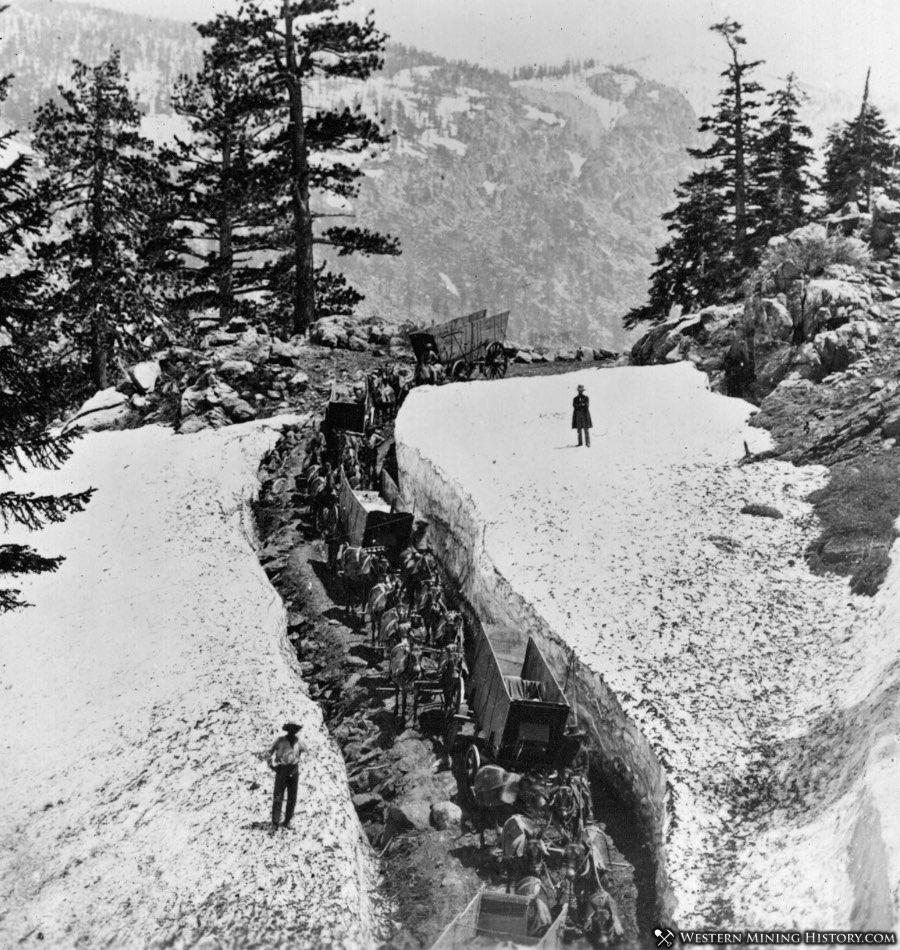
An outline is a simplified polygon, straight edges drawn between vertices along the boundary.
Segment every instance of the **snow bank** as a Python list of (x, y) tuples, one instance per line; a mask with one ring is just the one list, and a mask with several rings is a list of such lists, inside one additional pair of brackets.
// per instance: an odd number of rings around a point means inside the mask
[[(896, 916), (900, 822), (888, 803), (897, 780), (896, 713), (900, 570), (874, 602), (850, 597), (845, 580), (810, 575), (802, 556), (817, 527), (805, 497), (824, 482), (824, 469), (772, 462), (738, 468), (746, 440), (754, 451), (765, 447), (769, 436), (745, 425), (752, 406), (708, 392), (705, 377), (685, 363), (418, 389), (406, 403), (396, 426), (404, 491), (435, 531), (474, 607), (522, 632), (537, 632), (558, 668), (565, 665), (567, 643), (591, 672), (593, 696), (575, 695), (604, 766), (633, 782), (636, 805), (661, 827), (643, 830), (665, 864), (658, 872), (659, 908), (684, 924), (769, 927), (889, 926)], [(570, 425), (571, 401), (578, 382), (586, 386), (594, 415), (593, 448), (576, 448)], [(739, 514), (747, 501), (777, 506), (785, 516), (780, 521)]]
[[(270, 424), (252, 424), (180, 437), (158, 427), (87, 435), (62, 472), (36, 472), (19, 480), (18, 487), (38, 491), (95, 486), (98, 492), (85, 512), (27, 538), (44, 552), (68, 556), (58, 573), (20, 584), (36, 607), (0, 619), (1, 713), (3, 746), (0, 892), (6, 912), (0, 921), (2, 946), (192, 947), (207, 933), (240, 947), (367, 946), (373, 931), (374, 865), (350, 803), (343, 763), (303, 685), (285, 638), (285, 610), (254, 555), (250, 502), (256, 491), (259, 460), (278, 438)], [(310, 753), (302, 760), (296, 831), (267, 836), (271, 781), (263, 756), (287, 719), (301, 722)]]

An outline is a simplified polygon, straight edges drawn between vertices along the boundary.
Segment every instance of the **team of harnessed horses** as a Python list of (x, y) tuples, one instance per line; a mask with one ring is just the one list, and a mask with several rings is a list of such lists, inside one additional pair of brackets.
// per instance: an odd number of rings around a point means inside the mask
[[(391, 559), (386, 551), (355, 546), (343, 540), (339, 500), (341, 475), (354, 490), (376, 490), (379, 483), (379, 450), (384, 442), (382, 429), (393, 417), (414, 384), (435, 382), (429, 370), (410, 380), (395, 367), (370, 375), (354, 394), (361, 401), (369, 399), (375, 416), (363, 435), (341, 431), (329, 432), (323, 423), (308, 441), (302, 475), (296, 477), (297, 499), (305, 502), (310, 526), (326, 539), (329, 569), (343, 587), (348, 619), (370, 622), (371, 644), (385, 656), (395, 693), (395, 712), (405, 722), (408, 694), (413, 696), (412, 718), (416, 721), (421, 683), (438, 683), (442, 715), (450, 717), (459, 710), (467, 670), (463, 614), (449, 606), (437, 559), (417, 538)], [(605, 826), (593, 820), (590, 785), (583, 770), (566, 769), (549, 779), (510, 772), (493, 763), (478, 768), (469, 802), (478, 818), (482, 848), (488, 824), (493, 826), (505, 869), (506, 889), (530, 898), (530, 930), (538, 937), (565, 907), (570, 930), (583, 934), (595, 947), (613, 944), (624, 935), (616, 904), (606, 887), (614, 863)], [(517, 790), (511, 807), (509, 789)]]

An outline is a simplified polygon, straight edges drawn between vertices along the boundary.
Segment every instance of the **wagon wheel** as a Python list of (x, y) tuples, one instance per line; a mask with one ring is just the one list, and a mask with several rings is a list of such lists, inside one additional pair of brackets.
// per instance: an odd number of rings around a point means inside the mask
[(501, 343), (494, 340), (488, 347), (485, 354), (482, 370), (484, 375), (489, 378), (495, 379), (504, 377), (507, 371), (508, 365), (508, 358)]
[(460, 358), (452, 363), (450, 369), (450, 376), (452, 380), (461, 381), (467, 381), (471, 375), (471, 370), (464, 358)]
[(475, 778), (481, 766), (481, 761), (480, 754), (476, 745), (471, 743), (466, 752), (465, 759), (465, 773), (466, 791), (469, 803), (474, 807), (476, 803), (474, 788)]

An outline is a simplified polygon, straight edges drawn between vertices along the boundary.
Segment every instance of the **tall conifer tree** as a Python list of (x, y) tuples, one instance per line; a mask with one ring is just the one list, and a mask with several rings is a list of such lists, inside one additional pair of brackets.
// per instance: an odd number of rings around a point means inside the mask
[[(4, 266), (0, 282), (0, 476), (7, 477), (17, 468), (24, 468), (26, 462), (38, 467), (55, 468), (68, 458), (72, 436), (59, 438), (48, 435), (44, 429), (58, 409), (59, 375), (46, 360), (46, 352), (33, 328), (37, 318), (35, 296), (41, 283), (39, 272), (11, 259), (22, 251), (28, 235), (35, 235), (46, 222), (46, 214), (28, 180), (29, 158), (15, 148), (13, 131), (0, 136), (0, 261)], [(92, 491), (52, 496), (18, 492), (5, 488), (0, 491), (0, 520), (7, 529), (12, 521), (33, 529), (47, 523), (62, 521), (68, 514), (82, 510)], [(13, 576), (57, 570), (62, 558), (44, 556), (25, 545), (5, 543), (0, 544), (0, 575)], [(26, 605), (17, 589), (0, 588), (0, 613)], [(0, 77), (0, 102), (5, 101), (12, 76)]]
[(121, 70), (119, 53), (115, 50), (108, 60), (93, 68), (76, 61), (71, 88), (59, 88), (61, 103), (49, 101), (36, 112), (34, 145), (49, 170), (48, 192), (52, 210), (63, 231), (63, 238), (43, 243), (39, 255), (54, 278), (49, 304), (61, 317), (64, 332), (89, 351), (93, 386), (104, 389), (110, 382), (110, 360), (119, 353), (131, 357), (142, 355), (147, 337), (164, 336), (166, 303), (161, 276), (172, 261), (167, 249), (167, 172), (153, 152), (152, 143), (140, 134), (140, 113)]
[(317, 231), (314, 227), (315, 218), (342, 214), (316, 212), (310, 196), (323, 191), (346, 201), (356, 196), (361, 168), (335, 158), (339, 155), (361, 156), (387, 141), (378, 124), (357, 109), (329, 109), (314, 99), (311, 85), (329, 80), (362, 80), (383, 65), (382, 54), (386, 38), (368, 17), (363, 23), (340, 20), (335, 16), (344, 0), (270, 0), (266, 2), (247, 1), (241, 6), (235, 19), (243, 25), (246, 50), (257, 66), (269, 98), (265, 115), (275, 128), (267, 143), (266, 175), (276, 201), (275, 212), (287, 211), (290, 227), (270, 227), (266, 238), (277, 257), (268, 270), (271, 290), (289, 305), (284, 329), (301, 334), (317, 316), (316, 295), (317, 274), (340, 293), (345, 289), (342, 277), (324, 274), (315, 264), (313, 248), (316, 244), (332, 247), (340, 254), (398, 254), (400, 249), (396, 239), (359, 227), (336, 225)]
[(867, 209), (874, 189), (888, 187), (892, 180), (892, 170), (896, 161), (897, 145), (880, 110), (865, 99), (860, 112), (854, 119), (837, 124), (830, 129), (826, 141), (826, 152), (823, 189), (829, 211), (836, 211), (849, 201), (861, 202)]
[(753, 188), (759, 211), (757, 242), (761, 247), (770, 237), (792, 230), (802, 224), (811, 180), (809, 167), (813, 157), (813, 150), (807, 143), (812, 134), (809, 128), (800, 121), (799, 111), (805, 96), (798, 87), (795, 76), (792, 72), (786, 78), (782, 87), (769, 95), (765, 101), (769, 111), (761, 125), (753, 172)]

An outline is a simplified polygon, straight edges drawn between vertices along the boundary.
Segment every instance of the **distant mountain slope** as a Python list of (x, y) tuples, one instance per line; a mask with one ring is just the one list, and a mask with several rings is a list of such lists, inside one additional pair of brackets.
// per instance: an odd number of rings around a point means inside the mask
[(666, 235), (658, 216), (671, 205), (673, 188), (689, 169), (685, 146), (694, 141), (695, 114), (681, 94), (629, 72), (601, 67), (571, 76), (511, 83), (505, 76), (460, 64), (450, 64), (422, 55), (418, 64), (394, 71), (390, 55), (385, 73), (369, 82), (358, 98), (368, 110), (377, 110), (396, 133), (390, 150), (368, 169), (357, 211), (358, 219), (398, 234), (404, 246), (402, 259), (343, 260), (340, 266), (368, 294), (363, 309), (429, 321), (484, 307), (512, 310), (511, 335), (531, 342), (573, 340), (621, 346), (625, 338), (619, 326), (621, 314), (644, 297), (654, 251)]
[[(693, 142), (697, 117), (682, 94), (628, 70), (604, 67), (511, 81), (507, 75), (391, 45), (383, 71), (364, 84), (324, 85), (315, 91), (320, 102), (360, 102), (396, 132), (391, 146), (369, 163), (355, 215), (357, 223), (398, 234), (404, 246), (401, 258), (339, 260), (335, 263), (368, 298), (360, 309), (396, 320), (430, 322), (483, 307), (512, 310), (510, 335), (523, 342), (577, 341), (621, 348), (626, 342), (620, 315), (643, 300), (655, 249), (666, 235), (658, 216), (672, 204), (672, 190), (689, 168), (685, 147)], [(200, 38), (190, 26), (50, 0), (20, 0), (0, 18), (0, 71), (17, 74), (2, 118), (24, 130), (36, 107), (70, 76), (73, 57), (94, 64), (117, 46), (149, 118), (147, 132), (159, 139), (171, 130), (168, 93), (178, 74), (194, 70), (200, 62)]]
[(57, 86), (66, 82), (72, 74), (72, 60), (77, 58), (92, 66), (107, 57), (112, 48), (121, 49), (123, 69), (129, 73), (143, 109), (150, 114), (167, 112), (170, 108), (169, 91), (180, 73), (193, 73), (199, 68), (201, 57), (200, 37), (190, 24), (125, 14), (86, 5), (77, 5), (58, 0), (14, 0), (0, 18), (0, 74), (13, 73), (16, 77), (3, 108), (3, 118), (15, 127), (26, 128), (37, 106), (55, 94)]

